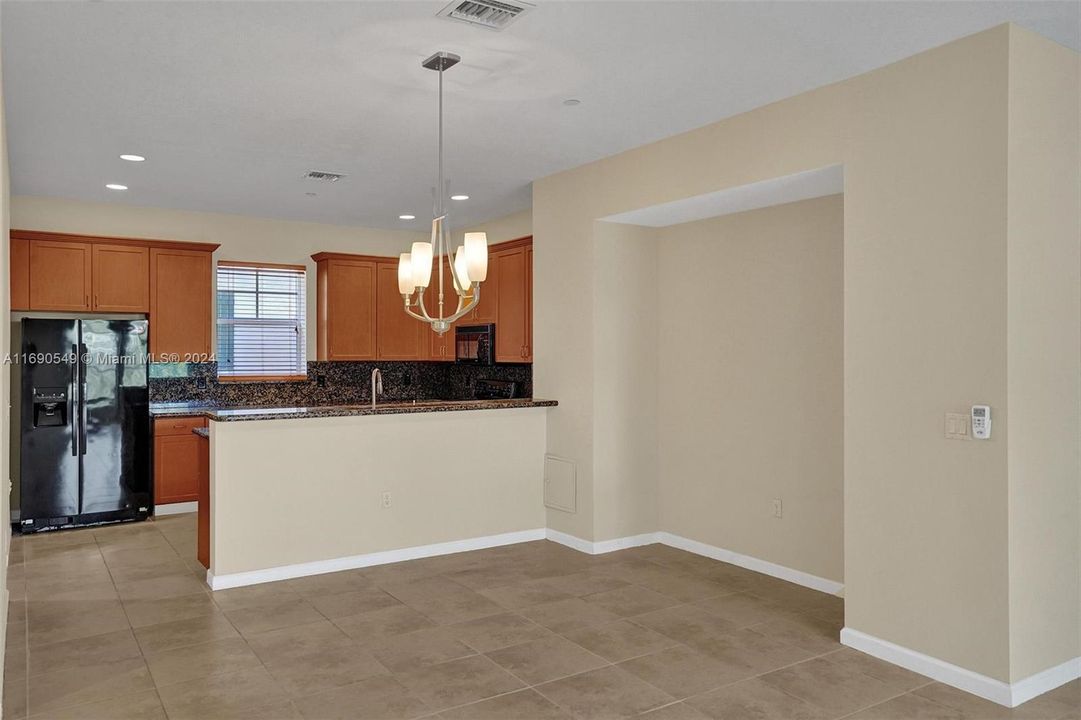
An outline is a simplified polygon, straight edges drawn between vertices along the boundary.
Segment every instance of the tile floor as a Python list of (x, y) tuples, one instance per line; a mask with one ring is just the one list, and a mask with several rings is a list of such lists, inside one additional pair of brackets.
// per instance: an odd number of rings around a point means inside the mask
[(535, 719), (640, 717), (655, 720), (774, 718), (812, 720), (830, 718), (960, 720), (1009, 718), (1081, 720), (1081, 683), (1076, 682), (1011, 711), (838, 645), (843, 609), (840, 599), (657, 544), (593, 558), (545, 541), (213, 593), (202, 584), (203, 569), (194, 561), (194, 516), (174, 516), (142, 524), (18, 538), (13, 542), (4, 691), (5, 717), (16, 718), (346, 718)]

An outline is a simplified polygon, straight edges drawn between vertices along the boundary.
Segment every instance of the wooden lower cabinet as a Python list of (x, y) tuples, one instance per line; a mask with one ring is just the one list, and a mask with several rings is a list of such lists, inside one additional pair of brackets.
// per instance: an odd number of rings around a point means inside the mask
[(197, 558), (202, 565), (209, 569), (210, 565), (210, 488), (209, 481), (210, 443), (209, 438), (195, 436), (198, 441), (198, 451), (200, 466), (198, 497), (197, 528)]
[(200, 443), (204, 441), (191, 431), (197, 427), (206, 427), (206, 419), (202, 417), (169, 417), (154, 419), (154, 505), (198, 501), (200, 480), (203, 471)]

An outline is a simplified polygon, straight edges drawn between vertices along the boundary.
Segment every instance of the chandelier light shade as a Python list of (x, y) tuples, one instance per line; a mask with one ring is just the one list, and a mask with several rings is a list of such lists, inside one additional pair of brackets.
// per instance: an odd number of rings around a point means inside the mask
[(487, 243), (486, 233), (481, 232), (469, 232), (464, 235), (464, 245), (469, 277), (472, 281), (481, 282), (486, 280), (488, 260)]
[(459, 246), (455, 253), (453, 268), (455, 275), (455, 280), (459, 288), (469, 288), (471, 283), (471, 277), (468, 271), (466, 252), (464, 246)]
[(398, 280), (399, 292), (403, 295), (407, 296), (412, 294), (416, 286), (413, 277), (413, 271), (411, 257), (411, 253), (401, 253), (398, 268)]
[[(443, 109), (443, 72), (460, 61), (460, 57), (441, 50), (423, 61), (422, 67), (439, 72), (438, 141), (438, 179), (435, 191), (435, 203), (430, 242), (413, 242), (410, 253), (402, 253), (399, 258), (398, 283), (406, 314), (427, 323), (440, 336), (450, 329), (452, 323), (472, 310), (480, 300), (480, 283), (486, 280), (488, 257), (486, 233), (471, 232), (465, 234), (464, 241), (452, 255), (446, 222), (448, 215), (445, 202), (449, 195), (449, 188), (444, 174)], [(444, 274), (441, 270), (443, 262), (450, 266), (450, 287), (445, 287)], [(433, 260), (440, 263), (433, 279)], [(452, 298), (456, 300), (453, 311), (450, 310)]]
[(411, 249), (411, 263), (413, 274), (413, 284), (417, 287), (423, 289), (428, 287), (430, 283), (432, 271), (433, 249), (432, 243), (426, 242), (413, 242)]

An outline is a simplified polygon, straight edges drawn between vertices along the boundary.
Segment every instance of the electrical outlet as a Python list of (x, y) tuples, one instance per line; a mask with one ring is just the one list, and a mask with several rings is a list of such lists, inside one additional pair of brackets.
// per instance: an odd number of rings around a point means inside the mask
[(782, 501), (779, 497), (772, 500), (772, 513), (774, 518), (782, 518), (783, 514), (783, 510)]
[(322, 374), (318, 374), (316, 377), (316, 382), (318, 387), (323, 388), (321, 387), (326, 387), (326, 376)]
[(206, 377), (196, 377), (196, 389), (207, 389), (208, 386)]
[(382, 507), (385, 509), (391, 508), (392, 504), (392, 496), (390, 492), (383, 492), (381, 498), (382, 503)]

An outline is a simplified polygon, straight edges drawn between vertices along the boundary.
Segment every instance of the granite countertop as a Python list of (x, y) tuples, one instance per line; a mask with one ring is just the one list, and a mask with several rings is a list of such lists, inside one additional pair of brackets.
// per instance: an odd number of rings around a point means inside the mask
[(209, 439), (209, 428), (203, 427), (198, 427), (192, 429), (193, 434), (206, 439)]
[(152, 403), (150, 407), (151, 417), (186, 416), (204, 416), (217, 422), (352, 416), (483, 410), (557, 406), (557, 401), (528, 398), (506, 400), (468, 400), (387, 402), (378, 404), (374, 410), (369, 404), (359, 405), (331, 405), (299, 407), (220, 407), (205, 403)]

